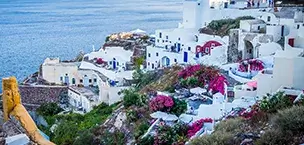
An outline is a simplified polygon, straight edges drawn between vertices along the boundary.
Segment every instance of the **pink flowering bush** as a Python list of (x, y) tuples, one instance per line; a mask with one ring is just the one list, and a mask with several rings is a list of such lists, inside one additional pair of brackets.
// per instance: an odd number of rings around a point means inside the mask
[(209, 85), (209, 89), (212, 89), (213, 92), (219, 92), (224, 95), (225, 91), (225, 82), (228, 86), (228, 83), (226, 79), (223, 75), (217, 75), (214, 79), (210, 81)]
[[(262, 61), (260, 60), (255, 59), (252, 59), (248, 60), (244, 60), (241, 62), (240, 62), (239, 66), (238, 71), (244, 72), (253, 71), (259, 71), (264, 69), (264, 66)], [(248, 70), (248, 65), (250, 65), (250, 69), (249, 67), (250, 70)]]
[(102, 58), (98, 58), (96, 61), (97, 64), (103, 64), (104, 62)]
[(201, 119), (195, 122), (190, 126), (189, 127), (187, 134), (188, 138), (190, 138), (196, 134), (204, 125), (204, 123), (211, 123), (214, 121), (210, 118), (204, 118), (206, 119)]
[(169, 112), (174, 105), (174, 101), (173, 101), (172, 97), (169, 96), (159, 95), (157, 96), (150, 101), (149, 106), (152, 111), (160, 111)]

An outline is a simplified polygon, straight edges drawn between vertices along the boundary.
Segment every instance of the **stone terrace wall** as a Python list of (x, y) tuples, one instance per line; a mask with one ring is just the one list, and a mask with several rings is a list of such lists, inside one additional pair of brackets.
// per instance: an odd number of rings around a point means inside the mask
[(69, 89), (65, 86), (24, 86), (20, 85), (19, 88), (20, 93), (23, 105), (27, 107), (27, 108), (29, 107), (38, 106), (44, 103), (59, 102), (59, 98), (60, 94), (64, 91), (66, 91)]

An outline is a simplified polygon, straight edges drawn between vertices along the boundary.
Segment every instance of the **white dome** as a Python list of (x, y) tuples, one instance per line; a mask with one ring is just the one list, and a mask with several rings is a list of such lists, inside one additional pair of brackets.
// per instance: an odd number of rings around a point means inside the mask
[(270, 43), (263, 44), (258, 48), (259, 50), (259, 57), (267, 56), (275, 54), (276, 51), (278, 50), (282, 50), (282, 48), (279, 44), (274, 42), (270, 42)]

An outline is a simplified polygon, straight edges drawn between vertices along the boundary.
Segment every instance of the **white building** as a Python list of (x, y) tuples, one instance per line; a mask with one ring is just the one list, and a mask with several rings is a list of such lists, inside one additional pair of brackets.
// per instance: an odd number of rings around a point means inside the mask
[(70, 106), (71, 104), (76, 110), (80, 110), (84, 112), (84, 113), (88, 112), (92, 110), (94, 106), (96, 106), (102, 103), (102, 100), (100, 96), (95, 94), (95, 93), (88, 89), (87, 89), (80, 87), (69, 87), (68, 92)]
[(268, 93), (272, 93), (276, 92), (279, 88), (283, 87), (287, 87), (302, 90), (304, 89), (304, 78), (303, 74), (304, 70), (304, 64), (303, 49), (292, 48), (284, 51), (280, 51), (276, 52), (274, 60), (274, 66), (273, 70), (265, 70), (261, 72), (257, 75), (255, 79), (257, 80), (257, 94), (258, 96), (262, 96)]
[[(227, 1), (217, 1), (217, 4), (213, 1), (205, 0), (185, 0), (183, 4), (183, 21), (179, 24), (178, 28), (170, 29), (156, 30), (155, 33), (155, 46), (151, 46), (147, 47), (146, 62), (147, 69), (149, 70), (161, 67), (171, 66), (177, 63), (182, 64), (203, 63), (213, 65), (214, 61), (218, 63), (215, 65), (220, 65), (226, 62), (225, 58), (229, 39), (228, 36), (223, 37), (211, 35), (204, 34), (200, 34), (198, 30), (204, 27), (213, 20), (225, 19), (230, 18), (236, 18), (242, 16), (252, 16), (257, 18), (263, 15), (266, 12), (259, 11), (259, 9), (247, 9), (241, 10), (239, 9), (247, 6), (241, 2), (237, 7), (232, 5), (228, 5), (228, 8), (224, 8), (223, 3)], [(259, 29), (260, 23), (258, 23), (259, 25), (253, 25), (249, 30)], [(211, 53), (217, 49), (220, 53)], [(212, 4), (217, 6), (210, 8)], [(202, 56), (210, 56), (204, 59)], [(261, 26), (266, 27), (264, 22)]]
[(114, 70), (126, 70), (127, 66), (126, 65), (131, 59), (132, 54), (133, 56), (133, 52), (128, 50), (126, 50), (122, 47), (105, 47), (105, 49), (100, 49), (99, 51), (93, 52), (90, 53), (85, 55), (84, 57), (87, 57), (88, 60), (92, 60), (101, 59), (106, 63), (107, 63), (108, 67)]

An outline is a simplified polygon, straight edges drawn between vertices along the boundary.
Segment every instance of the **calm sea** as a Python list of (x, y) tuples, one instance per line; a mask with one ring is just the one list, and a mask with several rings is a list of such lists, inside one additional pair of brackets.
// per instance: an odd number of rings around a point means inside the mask
[[(37, 71), (39, 66), (46, 57), (59, 57), (62, 59), (70, 59), (75, 57), (80, 51), (91, 52), (93, 44), (97, 49), (102, 45), (107, 34), (124, 31), (128, 31), (139, 28), (145, 30), (151, 34), (157, 29), (169, 28), (176, 27), (182, 16), (182, 0), (0, 0), (0, 77), (16, 76), (19, 81), (23, 80), (27, 76), (32, 73)], [(2, 91), (0, 81), (0, 92)]]

